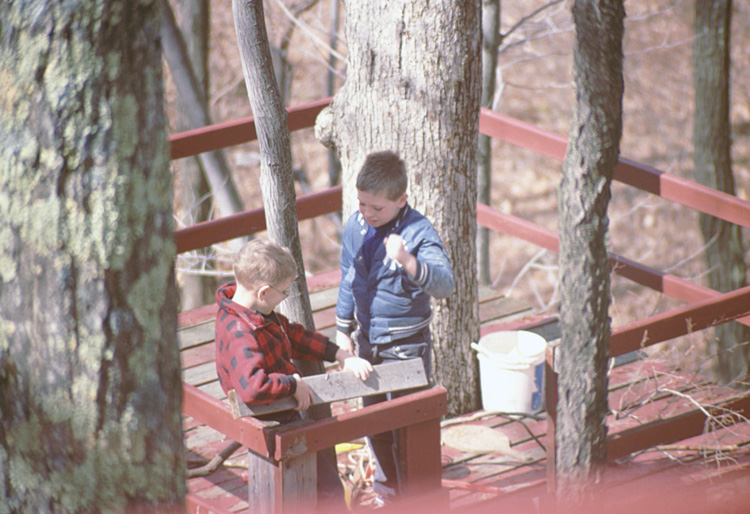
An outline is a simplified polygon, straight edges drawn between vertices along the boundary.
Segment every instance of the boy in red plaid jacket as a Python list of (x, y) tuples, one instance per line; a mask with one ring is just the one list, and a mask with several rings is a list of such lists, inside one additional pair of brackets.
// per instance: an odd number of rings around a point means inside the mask
[[(232, 389), (236, 391), (238, 398), (247, 403), (265, 403), (291, 396), (297, 400), (297, 411), (306, 410), (313, 402), (313, 391), (300, 378), (299, 371), (291, 359), (338, 362), (342, 369), (351, 371), (362, 380), (366, 380), (373, 368), (369, 362), (342, 349), (323, 335), (291, 321), (281, 314), (274, 312), (274, 308), (288, 296), (288, 290), (297, 273), (296, 265), (289, 250), (266, 240), (255, 239), (244, 245), (236, 254), (234, 260), (235, 281), (221, 286), (216, 295), (218, 310), (215, 326), (216, 364), (219, 381), (225, 393)], [(326, 500), (343, 494), (336, 466), (326, 462), (322, 452), (318, 456), (318, 487)], [(263, 418), (285, 423), (300, 419), (299, 412), (292, 411), (273, 414)]]

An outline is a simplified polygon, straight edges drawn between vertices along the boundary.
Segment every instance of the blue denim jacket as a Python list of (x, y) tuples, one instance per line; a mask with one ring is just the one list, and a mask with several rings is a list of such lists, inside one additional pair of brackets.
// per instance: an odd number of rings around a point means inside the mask
[(416, 257), (418, 262), (416, 278), (412, 278), (394, 261), (386, 256), (385, 244), (377, 244), (372, 265), (368, 272), (363, 255), (363, 242), (369, 226), (360, 212), (351, 215), (345, 226), (342, 237), (343, 245), (340, 264), (342, 276), (336, 308), (337, 330), (349, 334), (356, 323), (373, 344), (384, 344), (410, 336), (429, 326), (431, 316), (430, 297), (444, 298), (450, 295), (456, 285), (453, 270), (441, 240), (430, 221), (407, 204), (389, 234), (396, 233), (403, 238), (406, 249)]

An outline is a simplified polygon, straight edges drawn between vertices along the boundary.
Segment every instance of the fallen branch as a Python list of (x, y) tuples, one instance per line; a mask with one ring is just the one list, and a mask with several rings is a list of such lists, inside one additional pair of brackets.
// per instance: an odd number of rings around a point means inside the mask
[(226, 460), (239, 449), (243, 445), (233, 440), (231, 443), (215, 456), (205, 465), (198, 468), (188, 470), (188, 478), (205, 477), (216, 471), (224, 462)]

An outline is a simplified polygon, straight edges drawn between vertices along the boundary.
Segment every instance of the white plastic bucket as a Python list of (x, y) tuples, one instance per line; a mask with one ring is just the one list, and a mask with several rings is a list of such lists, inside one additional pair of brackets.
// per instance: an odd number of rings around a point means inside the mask
[(532, 332), (524, 331), (503, 331), (489, 334), (481, 338), (478, 344), (471, 345), (477, 351), (480, 367), (480, 380), (483, 408), (487, 411), (496, 411), (512, 413), (533, 413), (543, 408), (543, 379), (545, 352), (547, 344), (544, 338)]

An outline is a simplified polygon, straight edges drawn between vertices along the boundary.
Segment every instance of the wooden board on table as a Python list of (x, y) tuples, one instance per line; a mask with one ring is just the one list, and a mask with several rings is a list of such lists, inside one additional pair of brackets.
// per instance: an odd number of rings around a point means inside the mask
[[(340, 371), (306, 377), (301, 378), (312, 390), (314, 394), (313, 405), (332, 402), (393, 391), (423, 387), (428, 383), (421, 358), (402, 361), (377, 365), (366, 381), (362, 381), (349, 371)], [(234, 418), (254, 416), (293, 409), (296, 405), (296, 401), (292, 396), (269, 404), (249, 405), (238, 400), (234, 391), (230, 391), (228, 397)]]

